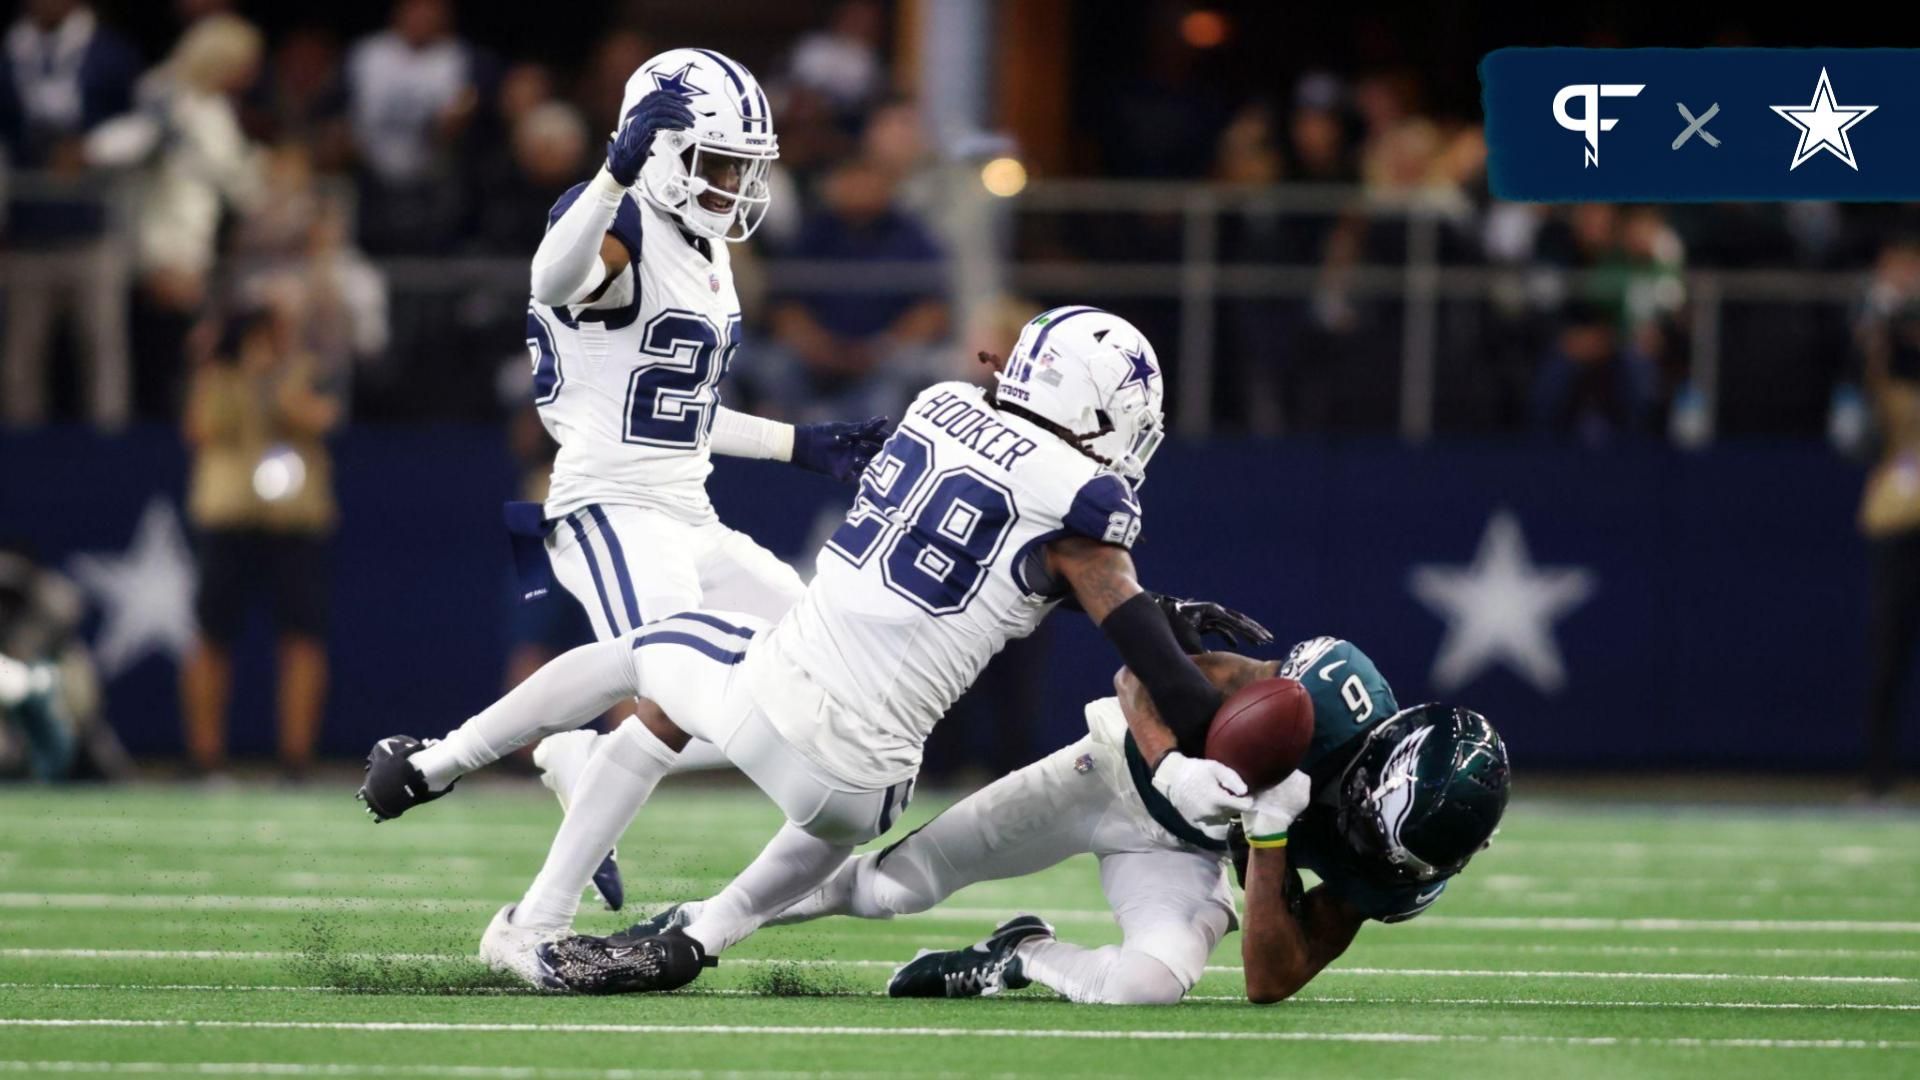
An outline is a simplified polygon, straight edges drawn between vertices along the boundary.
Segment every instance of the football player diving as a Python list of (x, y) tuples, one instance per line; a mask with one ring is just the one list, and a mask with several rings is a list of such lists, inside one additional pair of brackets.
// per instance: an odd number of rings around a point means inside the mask
[[(1194, 987), (1215, 945), (1237, 922), (1224, 871), (1230, 857), (1245, 889), (1242, 950), (1248, 1000), (1261, 1004), (1289, 998), (1345, 950), (1366, 921), (1400, 922), (1429, 907), (1493, 833), (1508, 801), (1509, 771), (1504, 743), (1484, 718), (1469, 709), (1433, 704), (1402, 709), (1370, 658), (1350, 642), (1321, 636), (1295, 646), (1285, 661), (1261, 661), (1221, 651), (1198, 655), (1198, 665), (1224, 694), (1276, 674), (1301, 681), (1313, 705), (1312, 743), (1298, 770), (1281, 783), (1257, 793), (1237, 823), (1187, 820), (1165, 798), (1155, 765), (1178, 752), (1170, 731), (1158, 742), (1134, 734), (1155, 729), (1153, 704), (1126, 668), (1114, 678), (1117, 695), (1086, 705), (1087, 736), (965, 798), (895, 845), (847, 860), (822, 888), (784, 911), (773, 925), (832, 915), (883, 918), (926, 911), (968, 884), (1034, 873), (1080, 852), (1098, 856), (1102, 887), (1122, 931), (1123, 943), (1092, 949), (1057, 940), (1051, 925), (1033, 915), (1017, 915), (972, 948), (922, 953), (893, 974), (887, 992), (896, 997), (979, 997), (1039, 983), (1078, 1003), (1172, 1004)], [(1239, 637), (1258, 624), (1215, 606), (1168, 602), (1170, 618), (1196, 653), (1203, 630)], [(699, 916), (701, 902), (675, 906), (607, 941), (629, 943)], [(1313, 870), (1320, 884), (1304, 889), (1300, 870)]]

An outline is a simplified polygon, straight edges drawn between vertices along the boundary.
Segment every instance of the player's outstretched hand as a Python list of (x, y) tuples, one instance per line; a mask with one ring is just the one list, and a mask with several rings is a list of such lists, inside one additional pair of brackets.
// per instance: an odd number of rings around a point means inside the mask
[(1311, 798), (1311, 782), (1306, 773), (1296, 770), (1284, 780), (1256, 794), (1251, 801), (1251, 808), (1241, 816), (1241, 821), (1248, 844), (1252, 847), (1277, 847), (1285, 845), (1290, 826), (1308, 806)]
[(1209, 633), (1217, 634), (1236, 646), (1254, 646), (1270, 644), (1274, 636), (1261, 624), (1247, 615), (1214, 602), (1185, 599), (1156, 593), (1155, 599), (1174, 627), (1181, 644), (1190, 652), (1203, 651), (1202, 637)]
[(662, 130), (682, 130), (692, 126), (693, 118), (685, 97), (666, 90), (656, 90), (643, 97), (627, 114), (620, 128), (615, 132), (608, 145), (607, 166), (610, 175), (623, 186), (632, 186), (647, 158), (654, 136)]
[(1177, 751), (1171, 751), (1163, 757), (1153, 774), (1152, 784), (1188, 822), (1198, 825), (1221, 825), (1248, 811), (1253, 805), (1246, 784), (1235, 770), (1221, 763), (1206, 759), (1191, 758)]
[(796, 466), (830, 476), (844, 483), (855, 483), (872, 458), (884, 444), (892, 422), (888, 417), (874, 417), (863, 421), (819, 423), (795, 426), (791, 461)]

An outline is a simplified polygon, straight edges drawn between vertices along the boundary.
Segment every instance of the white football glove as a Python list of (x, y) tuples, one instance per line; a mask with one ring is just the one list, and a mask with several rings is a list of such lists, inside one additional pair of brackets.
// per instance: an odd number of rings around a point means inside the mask
[(0, 653), (0, 708), (12, 708), (18, 705), (36, 690), (33, 667)]
[(1304, 772), (1296, 770), (1283, 781), (1260, 792), (1252, 798), (1250, 808), (1240, 817), (1249, 847), (1257, 848), (1285, 847), (1290, 824), (1309, 806), (1311, 796), (1310, 779)]
[(1171, 751), (1163, 757), (1153, 776), (1153, 787), (1165, 797), (1182, 817), (1195, 825), (1217, 825), (1229, 823), (1234, 816), (1246, 812), (1253, 804), (1247, 793), (1247, 785), (1233, 769), (1216, 761), (1190, 758), (1176, 751)]

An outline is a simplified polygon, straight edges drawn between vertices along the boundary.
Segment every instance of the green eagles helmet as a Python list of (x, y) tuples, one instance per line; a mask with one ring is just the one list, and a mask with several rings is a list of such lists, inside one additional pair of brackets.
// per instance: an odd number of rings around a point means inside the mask
[(1401, 711), (1372, 731), (1343, 778), (1336, 820), (1338, 830), (1388, 884), (1427, 882), (1456, 873), (1489, 841), (1506, 807), (1510, 783), (1509, 761), (1503, 741), (1483, 716), (1466, 708), (1427, 703)]

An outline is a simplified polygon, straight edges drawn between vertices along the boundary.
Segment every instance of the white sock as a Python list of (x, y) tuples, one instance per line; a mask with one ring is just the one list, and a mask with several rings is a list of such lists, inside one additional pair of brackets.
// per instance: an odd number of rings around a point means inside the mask
[(580, 727), (636, 691), (629, 644), (616, 638), (575, 648), (547, 663), (513, 690), (436, 743), (410, 756), (409, 761), (422, 772), (431, 789), (442, 789), (463, 775), (493, 763), (514, 750), (543, 736)]
[(719, 894), (706, 902), (686, 932), (700, 942), (709, 956), (715, 955), (748, 936), (763, 923), (820, 887), (851, 854), (853, 845), (829, 843), (788, 822), (767, 845), (760, 855)]
[(1024, 976), (1078, 1003), (1115, 1004), (1171, 1004), (1179, 1001), (1187, 989), (1164, 963), (1145, 953), (1114, 945), (1091, 949), (1041, 936), (1023, 943), (1016, 951)]
[(513, 925), (541, 929), (570, 928), (584, 890), (601, 861), (615, 845), (662, 777), (671, 769), (675, 754), (639, 722), (630, 718), (612, 734), (599, 740), (594, 754), (583, 771), (564, 820), (554, 840), (545, 863), (515, 910)]
[(863, 867), (871, 863), (873, 855), (847, 858), (819, 888), (790, 905), (776, 916), (767, 920), (765, 925), (789, 925), (835, 915), (859, 915), (870, 918), (889, 918), (891, 913), (868, 913), (857, 911), (855, 897), (861, 876), (872, 877)]

